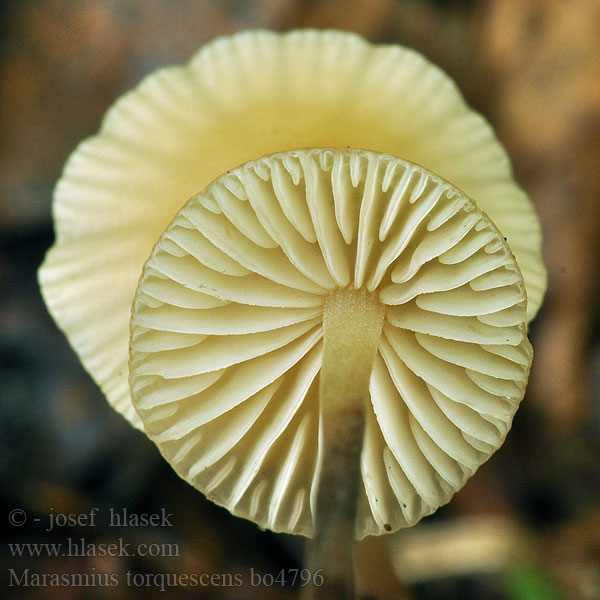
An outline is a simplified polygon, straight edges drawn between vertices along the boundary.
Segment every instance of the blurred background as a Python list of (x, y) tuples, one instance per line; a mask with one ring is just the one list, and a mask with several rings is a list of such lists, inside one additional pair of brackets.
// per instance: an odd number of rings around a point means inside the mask
[[(157, 67), (186, 61), (198, 47), (216, 36), (251, 28), (335, 28), (357, 32), (373, 42), (398, 42), (418, 49), (455, 78), (470, 105), (489, 118), (512, 158), (517, 179), (533, 198), (542, 220), (550, 284), (545, 303), (530, 332), (536, 353), (530, 384), (506, 443), (449, 504), (414, 528), (361, 543), (357, 555), (360, 598), (421, 600), (467, 598), (507, 600), (600, 599), (600, 120), (600, 3), (596, 0), (488, 0), (484, 1), (384, 0), (21, 0), (0, 4), (0, 504), (1, 557), (4, 598), (186, 598), (298, 598), (300, 586), (252, 585), (250, 574), (273, 575), (302, 567), (302, 539), (265, 532), (211, 504), (174, 474), (149, 441), (109, 407), (46, 312), (37, 288), (36, 271), (52, 241), (51, 192), (65, 161), (80, 140), (96, 132), (105, 111), (116, 98)], [(37, 556), (15, 556), (14, 543), (66, 543), (70, 539), (97, 547), (117, 541), (154, 548), (152, 557), (100, 556), (54, 556), (44, 547)], [(113, 574), (118, 585), (43, 587), (33, 573), (78, 574)], [(136, 515), (165, 511), (173, 517), (161, 526), (108, 527), (110, 507)], [(202, 587), (168, 586), (160, 574), (216, 574)], [(50, 514), (85, 515), (80, 521), (51, 527)], [(242, 585), (230, 585), (224, 574), (242, 574)], [(16, 585), (10, 571), (30, 577)]]

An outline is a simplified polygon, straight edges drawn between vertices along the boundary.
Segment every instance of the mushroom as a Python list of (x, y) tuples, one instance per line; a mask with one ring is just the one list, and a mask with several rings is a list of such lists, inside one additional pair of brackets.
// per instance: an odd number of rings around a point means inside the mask
[(540, 306), (546, 284), (539, 223), (530, 201), (513, 180), (508, 159), (486, 121), (469, 109), (448, 77), (412, 50), (396, 46), (372, 46), (354, 34), (310, 30), (278, 34), (259, 30), (220, 39), (201, 49), (187, 66), (160, 70), (115, 104), (106, 117), (98, 135), (82, 143), (69, 160), (55, 191), (54, 211), (57, 239), (40, 270), (40, 285), (49, 310), (114, 408), (149, 435), (179, 475), (232, 512), (271, 529), (314, 537), (308, 563), (313, 573), (323, 568), (323, 588), (312, 587), (316, 598), (352, 595), (352, 541), (410, 526), (448, 500), (502, 443), (525, 391), (532, 355), (525, 328)]

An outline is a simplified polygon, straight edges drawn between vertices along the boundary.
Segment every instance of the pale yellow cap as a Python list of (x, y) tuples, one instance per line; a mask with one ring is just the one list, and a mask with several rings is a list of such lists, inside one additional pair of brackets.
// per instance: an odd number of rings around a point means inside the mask
[[(331, 174), (327, 161), (342, 160), (338, 185), (344, 185), (344, 169), (364, 187), (377, 180), (383, 196), (373, 195), (377, 213), (369, 213), (369, 232), (359, 256), (349, 257), (347, 252), (361, 235), (362, 208), (334, 197), (335, 221), (326, 203), (314, 214), (302, 194), (295, 196), (294, 170), (283, 159), (258, 161), (271, 181), (270, 168), (279, 169), (291, 195), (278, 213), (277, 225), (268, 226), (253, 203), (236, 201), (236, 187), (212, 195), (228, 176), (192, 201), (185, 210), (203, 212), (200, 247), (182, 245), (180, 234), (194, 237), (179, 216), (169, 231), (179, 231), (176, 241), (163, 237), (153, 257), (170, 255), (179, 260), (201, 255), (202, 285), (220, 293), (180, 286), (177, 301), (169, 294), (161, 298), (161, 276), (147, 269), (134, 323), (134, 351), (159, 355), (170, 343), (178, 358), (211, 348), (211, 363), (200, 362), (198, 374), (183, 371), (180, 391), (160, 402), (160, 411), (140, 392), (137, 404), (147, 429), (177, 470), (218, 502), (273, 529), (311, 534), (310, 456), (302, 471), (295, 471), (296, 459), (307, 456), (293, 446), (311, 438), (318, 426), (310, 412), (319, 357), (319, 308), (326, 291), (351, 283), (375, 289), (390, 307), (372, 380), (373, 413), (368, 420), (364, 457), (379, 456), (375, 470), (363, 466), (365, 489), (356, 536), (411, 524), (447, 500), (468, 474), (502, 442), (524, 388), (531, 357), (523, 326), (538, 310), (545, 287), (539, 223), (530, 201), (513, 180), (508, 159), (486, 121), (467, 107), (451, 79), (416, 52), (397, 46), (372, 46), (356, 35), (332, 31), (298, 31), (285, 34), (257, 31), (219, 39), (203, 48), (187, 66), (164, 69), (148, 77), (109, 111), (98, 135), (83, 142), (70, 158), (57, 185), (53, 205), (57, 239), (39, 272), (40, 283), (48, 308), (111, 404), (136, 427), (143, 427), (130, 397), (128, 355), (131, 306), (144, 263), (176, 212), (216, 178), (246, 162), (275, 153), (301, 148), (355, 148), (384, 153), (416, 164), (402, 168), (415, 173), (403, 180), (387, 170), (388, 180), (365, 179), (370, 169), (351, 168), (352, 160), (380, 163), (373, 153), (325, 153), (324, 173)], [(179, 447), (169, 439), (182, 440), (211, 413), (185, 425), (178, 417), (187, 397), (223, 384), (239, 362), (264, 360), (249, 353), (255, 342), (244, 342), (247, 353), (225, 360), (218, 350), (230, 335), (259, 337), (272, 350), (287, 348), (293, 337), (306, 351), (296, 368), (297, 394), (299, 420), (283, 462), (269, 468), (276, 478), (257, 491), (234, 478), (235, 460), (210, 476), (202, 470), (220, 461), (232, 437), (211, 449), (214, 460), (194, 454), (196, 440)], [(435, 236), (445, 228), (442, 212), (431, 238), (415, 244), (415, 251), (394, 256), (389, 241), (405, 216), (402, 202), (420, 180), (418, 164), (450, 182), (465, 211), (465, 232), (482, 223), (473, 246), (447, 246)], [(211, 331), (169, 329), (156, 348), (142, 329), (156, 330), (156, 314), (171, 324), (172, 308), (209, 312), (214, 321)], [(283, 396), (281, 412), (296, 402), (274, 379), (239, 407), (258, 420), (272, 397)], [(490, 258), (499, 258), (498, 267), (474, 276), (478, 269), (454, 270), (454, 266)], [(228, 297), (219, 286), (246, 278), (259, 281)], [(477, 291), (483, 313), (460, 313), (466, 297)], [(224, 248), (210, 238), (228, 231), (238, 240)], [(424, 357), (452, 365), (423, 373)], [(465, 384), (473, 390), (472, 400), (458, 400), (452, 395)], [(455, 456), (446, 454), (442, 433), (453, 436)], [(273, 499), (266, 514), (257, 514), (263, 493)], [(155, 362), (134, 354), (134, 368), (147, 368)], [(233, 321), (227, 325), (232, 302), (245, 306)], [(143, 326), (142, 297), (153, 317)], [(448, 338), (462, 350), (455, 354), (442, 340)], [(395, 422), (405, 428), (399, 437), (390, 428)], [(436, 435), (426, 426), (427, 418), (438, 427)], [(496, 288), (506, 291), (501, 308)], [(449, 277), (445, 290), (435, 286)], [(134, 375), (134, 388), (145, 388)], [(412, 391), (402, 404), (405, 386)], [(410, 398), (430, 398), (410, 404)], [(413, 454), (416, 462), (401, 462)], [(247, 377), (258, 380), (251, 368)]]

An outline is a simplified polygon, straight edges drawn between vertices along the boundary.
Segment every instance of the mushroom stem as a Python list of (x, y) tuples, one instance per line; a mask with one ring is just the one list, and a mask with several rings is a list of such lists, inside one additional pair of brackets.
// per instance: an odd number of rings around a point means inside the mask
[(321, 448), (320, 471), (316, 499), (315, 522), (315, 536), (310, 544), (307, 564), (314, 577), (317, 572), (322, 576), (322, 585), (307, 589), (306, 599), (347, 599), (355, 596), (353, 555), (356, 527), (357, 504), (360, 490), (361, 467), (360, 462), (364, 433), (365, 407), (369, 399), (369, 381), (383, 324), (384, 310), (376, 296), (362, 289), (346, 288), (334, 292), (326, 301), (324, 309), (324, 348), (320, 379), (320, 429)]

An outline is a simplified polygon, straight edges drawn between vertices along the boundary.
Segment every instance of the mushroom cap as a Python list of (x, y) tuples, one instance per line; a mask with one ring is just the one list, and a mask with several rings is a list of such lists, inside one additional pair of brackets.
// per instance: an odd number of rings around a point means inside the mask
[(370, 381), (356, 537), (383, 533), (411, 525), (446, 502), (502, 443), (525, 391), (533, 351), (526, 336), (526, 292), (519, 268), (502, 234), (476, 204), (453, 185), (419, 166), (385, 154), (362, 150), (308, 149), (280, 153), (244, 164), (218, 178), (183, 207), (160, 238), (144, 268), (135, 299), (131, 323), (131, 386), (133, 401), (148, 434), (179, 475), (229, 511), (276, 531), (312, 536), (320, 451), (318, 382), (322, 353), (324, 299), (335, 289), (351, 287), (373, 291), (385, 308), (385, 320)]
[(451, 79), (416, 52), (397, 46), (373, 46), (354, 34), (307, 30), (280, 34), (257, 30), (217, 40), (201, 49), (188, 65), (161, 69), (115, 103), (103, 121), (99, 134), (83, 142), (72, 154), (55, 189), (53, 209), (57, 239), (39, 272), (40, 285), (49, 310), (112, 405), (138, 428), (142, 424), (133, 407), (128, 384), (128, 327), (134, 293), (144, 263), (162, 232), (184, 203), (218, 176), (243, 163), (272, 153), (304, 147), (354, 147), (383, 152), (419, 163), (460, 188), (488, 214), (507, 239), (523, 273), (528, 296), (528, 319), (532, 318), (540, 305), (545, 285), (545, 272), (540, 253), (541, 238), (539, 223), (530, 201), (512, 178), (509, 160), (486, 121), (467, 107)]

